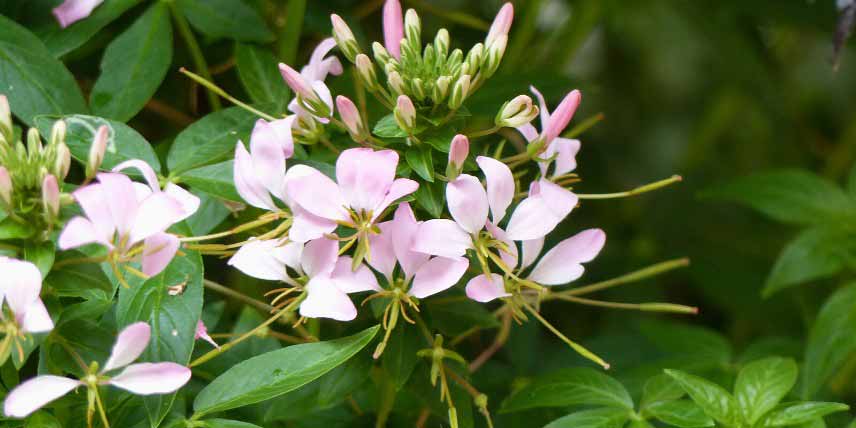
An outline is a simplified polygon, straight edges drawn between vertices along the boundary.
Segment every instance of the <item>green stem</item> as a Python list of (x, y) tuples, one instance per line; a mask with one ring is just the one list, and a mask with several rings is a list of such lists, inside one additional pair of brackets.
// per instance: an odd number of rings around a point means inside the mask
[(270, 305), (262, 301), (253, 298), (211, 280), (205, 279), (203, 282), (204, 287), (210, 289), (226, 296), (231, 297), (242, 302), (255, 307), (258, 309), (269, 313), (275, 309)]
[(495, 133), (501, 129), (502, 128), (498, 126), (494, 126), (494, 127), (480, 131), (478, 131), (471, 133), (466, 136), (470, 139), (472, 139), (477, 138), (489, 135)]
[(629, 197), (659, 189), (683, 180), (680, 175), (673, 175), (672, 177), (635, 188), (628, 191), (602, 194), (577, 194), (576, 196), (580, 199), (609, 199)]
[(109, 422), (107, 418), (106, 414), (100, 395), (97, 390), (97, 387), (92, 387), (96, 389), (95, 390), (94, 395), (97, 408), (103, 424), (105, 428), (109, 428)]
[(559, 295), (555, 297), (560, 300), (586, 305), (615, 309), (634, 310), (650, 312), (662, 312), (688, 314), (698, 314), (698, 308), (683, 305), (668, 303), (642, 303), (638, 304), (603, 301), (571, 296)]
[[(214, 81), (210, 73), (207, 62), (197, 41), (186, 19), (175, 2), (169, 1), (168, 3), (174, 20), (191, 56), (195, 66), (199, 72), (207, 81)], [(221, 109), (221, 104), (215, 93), (208, 87), (207, 96), (211, 109), (215, 111)]]
[(587, 294), (625, 284), (639, 281), (645, 279), (679, 268), (688, 266), (690, 262), (688, 258), (680, 258), (658, 263), (644, 268), (612, 279), (573, 289), (559, 292), (546, 294), (543, 300), (549, 300), (559, 298), (558, 296), (577, 296)]
[(565, 343), (582, 356), (596, 363), (605, 369), (609, 369), (610, 365), (601, 358), (581, 345), (573, 341), (567, 337), (545, 319), (533, 308), (528, 304), (524, 302), (523, 307), (528, 311), (549, 330)]
[(279, 44), (279, 55), (281, 60), (287, 64), (294, 64), (296, 58), (297, 50), (302, 28), (306, 6), (306, 0), (289, 0), (285, 11), (286, 17), (285, 22), (280, 31)]
[(211, 81), (210, 77), (206, 78), (196, 74), (182, 67), (179, 71), (206, 88), (212, 93), (221, 96), (234, 104), (268, 121), (273, 121), (278, 118), (260, 111), (236, 99), (217, 86)]

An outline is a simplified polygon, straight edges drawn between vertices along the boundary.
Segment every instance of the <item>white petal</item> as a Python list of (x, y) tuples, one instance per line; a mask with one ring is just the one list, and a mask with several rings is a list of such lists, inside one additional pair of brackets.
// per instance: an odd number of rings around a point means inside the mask
[(275, 281), (284, 281), (288, 278), (284, 261), (278, 258), (276, 252), (276, 248), (282, 245), (278, 240), (252, 240), (244, 245), (229, 259), (228, 264), (236, 268), (245, 274), (256, 278)]
[(4, 412), (6, 416), (18, 418), (23, 418), (27, 416), (50, 402), (59, 398), (81, 385), (79, 381), (65, 377), (49, 375), (44, 375), (33, 378), (19, 385), (9, 392), (4, 402)]
[(345, 292), (339, 289), (329, 277), (315, 277), (310, 280), (306, 287), (308, 293), (306, 299), (301, 303), (299, 311), (301, 316), (313, 318), (328, 318), (340, 321), (349, 321), (356, 318), (357, 312), (356, 308)]
[(187, 383), (191, 377), (191, 370), (184, 366), (171, 362), (161, 362), (159, 363), (139, 363), (128, 366), (119, 374), (107, 382), (112, 385), (139, 395), (162, 394), (170, 393), (179, 389)]
[(109, 358), (103, 369), (104, 372), (128, 365), (139, 357), (147, 347), (150, 337), (150, 326), (144, 322), (137, 322), (127, 326), (120, 332), (114, 345)]
[(457, 257), (464, 256), (467, 250), (473, 248), (472, 237), (465, 231), (454, 221), (443, 219), (432, 219), (424, 222), (420, 224), (415, 239), (414, 237), (412, 250), (423, 253), (440, 256), (449, 257)]

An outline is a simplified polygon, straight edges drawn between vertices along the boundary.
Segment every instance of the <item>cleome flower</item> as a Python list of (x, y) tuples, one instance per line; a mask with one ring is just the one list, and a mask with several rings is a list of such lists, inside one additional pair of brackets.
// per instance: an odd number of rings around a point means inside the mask
[(4, 272), (0, 280), (0, 305), (5, 300), (12, 315), (7, 319), (4, 312), (0, 311), (0, 318), (2, 318), (2, 331), (6, 334), (0, 345), (0, 359), (5, 360), (8, 356), (13, 345), (17, 348), (19, 355), (23, 358), (22, 342), (28, 334), (48, 332), (53, 329), (54, 324), (40, 296), (42, 285), (42, 275), (33, 263), (0, 256), (0, 272)]
[(546, 176), (551, 163), (555, 164), (551, 177), (558, 177), (569, 173), (577, 167), (575, 158), (580, 148), (580, 140), (559, 137), (569, 123), (581, 101), (581, 93), (576, 90), (569, 92), (551, 116), (543, 96), (535, 87), (531, 85), (530, 90), (539, 99), (542, 130), (540, 134), (531, 123), (527, 123), (517, 128), (530, 144), (530, 149), (533, 155), (540, 155), (539, 166), (542, 176)]

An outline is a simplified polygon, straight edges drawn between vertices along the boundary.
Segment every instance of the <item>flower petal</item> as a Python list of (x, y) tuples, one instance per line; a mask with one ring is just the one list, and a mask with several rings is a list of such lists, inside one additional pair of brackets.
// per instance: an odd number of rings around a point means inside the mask
[(493, 223), (497, 224), (504, 218), (507, 209), (513, 199), (515, 191), (515, 183), (511, 171), (506, 164), (495, 159), (483, 156), (479, 156), (475, 160), (485, 175), (487, 191), (487, 196), (492, 216)]
[(336, 46), (336, 41), (332, 36), (321, 41), (312, 52), (309, 62), (301, 71), (301, 75), (308, 81), (324, 81), (329, 73), (335, 75), (342, 74), (342, 69), (341, 64), (336, 57), (331, 57), (325, 58), (330, 51)]
[(311, 278), (318, 276), (329, 276), (335, 267), (338, 256), (339, 245), (337, 241), (325, 238), (319, 238), (306, 243), (303, 250), (301, 258), (301, 265), (305, 274)]
[(38, 300), (42, 285), (42, 277), (40, 271), (33, 263), (9, 258), (4, 258), (0, 260), (0, 289), (5, 297), (11, 310), (18, 320), (22, 320), (27, 310)]
[(22, 383), (9, 392), (4, 401), (4, 412), (7, 417), (23, 418), (49, 403), (61, 397), (81, 385), (80, 381), (65, 377), (50, 375), (43, 375), (28, 380)]
[(271, 198), (267, 190), (255, 174), (254, 166), (251, 156), (244, 146), (242, 142), (238, 141), (235, 152), (233, 178), (237, 192), (246, 202), (255, 207), (275, 211), (276, 207)]
[(380, 291), (381, 289), (373, 272), (366, 265), (362, 264), (358, 267), (356, 271), (352, 270), (352, 259), (348, 256), (344, 256), (339, 258), (331, 275), (331, 278), (337, 287), (345, 293), (351, 293), (367, 291)]
[(432, 219), (424, 222), (420, 224), (415, 238), (414, 238), (412, 250), (423, 253), (440, 256), (449, 257), (457, 257), (464, 256), (467, 250), (473, 247), (471, 236), (464, 231), (456, 222), (445, 219)]
[(399, 264), (405, 274), (405, 280), (409, 281), (419, 268), (423, 264), (428, 260), (429, 255), (418, 251), (413, 250), (414, 242), (421, 223), (417, 221), (409, 204), (405, 202), (400, 204), (396, 210), (391, 228), (393, 249)]
[(507, 247), (507, 251), (503, 250), (498, 250), (501, 259), (508, 269), (512, 270), (517, 266), (518, 260), (518, 250), (516, 244), (508, 238), (506, 232), (497, 226), (490, 222), (486, 222), (485, 229), (496, 239), (504, 243)]
[(220, 350), (220, 347), (209, 334), (205, 325), (202, 320), (198, 320), (197, 326), (194, 338), (197, 340), (202, 339), (209, 343), (216, 348)]
[(553, 112), (547, 123), (542, 125), (542, 135), (546, 142), (548, 144), (561, 134), (567, 126), (573, 116), (581, 101), (581, 94), (579, 90), (574, 90), (565, 96), (565, 97)]
[(145, 239), (153, 235), (164, 231), (172, 225), (180, 220), (184, 214), (181, 204), (167, 194), (162, 192), (158, 192), (151, 195), (142, 202), (137, 210), (133, 225), (130, 231), (130, 243), (132, 244)]
[(229, 260), (227, 264), (236, 268), (245, 274), (256, 278), (277, 281), (285, 281), (288, 277), (284, 260), (277, 257), (276, 250), (282, 244), (277, 240), (253, 240), (243, 245)]
[(122, 236), (128, 234), (133, 226), (138, 208), (138, 203), (133, 183), (128, 177), (123, 174), (115, 173), (101, 173), (97, 176), (102, 188), (102, 198), (100, 202), (108, 207), (110, 213), (117, 231)]
[(542, 157), (549, 158), (556, 155), (554, 162), (555, 166), (553, 173), (553, 177), (564, 175), (576, 169), (577, 163), (575, 158), (580, 149), (581, 145), (580, 140), (557, 137), (547, 148)]
[(159, 363), (139, 363), (128, 366), (119, 374), (107, 382), (112, 385), (139, 395), (162, 394), (170, 393), (179, 389), (187, 383), (191, 377), (191, 370), (185, 366), (172, 362), (161, 362)]
[(606, 237), (605, 233), (599, 229), (587, 229), (561, 242), (546, 253), (527, 278), (544, 285), (557, 285), (569, 283), (579, 278), (585, 270), (581, 264), (592, 260), (604, 246)]
[(277, 141), (281, 148), (286, 159), (290, 158), (293, 154), (294, 150), (294, 143), (292, 131), (292, 127), (297, 115), (290, 115), (284, 118), (272, 121), (268, 123), (271, 129), (275, 132)]
[(525, 269), (533, 263), (537, 259), (540, 254), (544, 244), (544, 237), (534, 239), (521, 241), (521, 263), (520, 268), (521, 270)]
[(89, 16), (95, 8), (103, 2), (103, 0), (65, 0), (62, 4), (54, 8), (52, 12), (59, 24), (61, 28), (65, 28), (76, 22)]
[(469, 265), (469, 260), (463, 257), (454, 258), (434, 257), (423, 264), (415, 274), (409, 293), (417, 298), (424, 298), (436, 294), (453, 286), (457, 283), (466, 271)]
[(125, 327), (118, 335), (110, 356), (102, 371), (105, 372), (128, 365), (139, 357), (147, 347), (150, 337), (150, 326), (144, 322), (136, 322)]
[(168, 182), (163, 191), (177, 201), (181, 207), (183, 213), (181, 217), (178, 221), (184, 220), (194, 214), (198, 209), (201, 203), (200, 198), (179, 186), (171, 182)]
[(373, 234), (369, 236), (369, 245), (371, 257), (368, 261), (369, 265), (386, 277), (388, 281), (392, 281), (392, 277), (396, 264), (396, 256), (393, 241), (397, 238), (394, 234), (394, 228), (393, 221), (387, 221), (377, 225), (381, 232), (378, 234)]
[(58, 245), (61, 250), (66, 250), (79, 247), (88, 244), (97, 242), (105, 245), (109, 245), (102, 238), (92, 223), (86, 218), (78, 216), (69, 220), (59, 236)]
[(553, 230), (571, 211), (576, 205), (578, 198), (571, 192), (546, 180), (538, 182), (534, 182), (530, 188), (530, 195), (519, 204), (513, 213), (506, 229), (509, 238), (516, 241), (541, 238)]
[(105, 197), (103, 190), (103, 185), (99, 183), (84, 186), (79, 188), (73, 192), (73, 196), (78, 202), (86, 216), (94, 227), (100, 241), (106, 242), (110, 242), (116, 230), (116, 226), (114, 222), (113, 217), (108, 206), (104, 201)]
[(458, 178), (453, 181), (448, 183), (446, 187), (446, 196), (448, 208), (455, 221), (459, 224), (461, 228), (470, 233), (476, 233), (483, 229), (484, 225), (487, 220), (489, 208), (487, 195), (479, 180), (474, 176), (466, 174), (461, 174)]
[(400, 45), (401, 41), (404, 37), (403, 21), (401, 5), (399, 0), (387, 0), (383, 7), (383, 22), (384, 46), (391, 56), (400, 60)]
[(375, 206), (372, 221), (373, 221), (379, 218), (389, 206), (397, 200), (414, 192), (418, 189), (419, 185), (416, 181), (404, 178), (400, 178), (394, 180), (382, 202), (376, 208)]
[(530, 90), (536, 97), (539, 103), (539, 108), (542, 131), (546, 127), (549, 122), (550, 118), (550, 113), (548, 107), (544, 98), (541, 92), (535, 87), (530, 85)]
[(138, 159), (132, 159), (123, 162), (115, 166), (112, 170), (114, 172), (120, 172), (126, 169), (132, 168), (137, 169), (146, 181), (146, 182), (153, 192), (161, 191), (160, 186), (156, 173), (150, 165), (143, 161)]
[(331, 233), (335, 230), (337, 226), (335, 222), (331, 220), (317, 216), (303, 209), (297, 204), (292, 204), (291, 207), (293, 216), (292, 221), (292, 225), (289, 231), (289, 239), (295, 242), (304, 243), (314, 239), (322, 238), (325, 234)]
[(503, 278), (498, 274), (492, 273), (489, 279), (484, 273), (473, 278), (467, 283), (465, 291), (467, 296), (471, 299), (482, 303), (491, 301), (498, 298), (511, 296), (505, 290)]
[(349, 216), (345, 208), (346, 204), (339, 187), (335, 182), (316, 169), (305, 165), (296, 165), (287, 170), (285, 181), (286, 193), (292, 200), (311, 213), (317, 216), (334, 221), (349, 221)]
[(534, 126), (530, 123), (527, 123), (516, 128), (524, 137), (528, 142), (534, 141), (538, 136), (538, 132)]
[(180, 245), (179, 239), (174, 235), (167, 233), (158, 233), (145, 239), (141, 262), (143, 273), (149, 276), (155, 276), (164, 270), (174, 257)]
[(349, 321), (356, 318), (357, 310), (353, 303), (345, 292), (337, 288), (334, 282), (331, 278), (324, 276), (312, 278), (306, 286), (306, 289), (308, 293), (306, 298), (300, 305), (299, 312), (301, 316), (313, 318), (328, 318), (340, 321)]
[(263, 119), (258, 119), (252, 131), (250, 142), (250, 154), (255, 174), (258, 179), (270, 193), (282, 200), (283, 184), (286, 166), (285, 158), (276, 129)]
[(50, 331), (54, 328), (54, 324), (44, 304), (41, 299), (36, 299), (27, 309), (23, 318), (21, 325), (23, 331), (29, 333), (42, 333)]
[(343, 151), (336, 162), (336, 179), (341, 189), (343, 195), (347, 200), (350, 207), (356, 210), (374, 211), (386, 197), (395, 177), (395, 173), (399, 158), (397, 152), (390, 150), (375, 151), (369, 148), (356, 148)]

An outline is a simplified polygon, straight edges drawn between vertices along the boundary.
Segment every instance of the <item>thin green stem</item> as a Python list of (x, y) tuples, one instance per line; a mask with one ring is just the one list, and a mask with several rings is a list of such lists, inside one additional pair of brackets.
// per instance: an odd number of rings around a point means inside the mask
[[(209, 81), (213, 81), (207, 62), (197, 41), (186, 19), (174, 1), (168, 2), (170, 10), (179, 32), (187, 47), (196, 68), (203, 77)], [(211, 109), (216, 111), (222, 108), (220, 101), (212, 90), (208, 87), (206, 92)]]
[(203, 282), (204, 287), (257, 308), (268, 313), (273, 312), (274, 307), (262, 301), (253, 298), (223, 285), (207, 279), (206, 278)]
[(500, 130), (502, 128), (498, 126), (495, 126), (481, 131), (477, 131), (469, 134), (466, 136), (470, 139), (473, 139), (493, 134)]
[(109, 428), (110, 427), (102, 401), (99, 393), (96, 386), (94, 394), (96, 404), (100, 417), (105, 428)]
[(269, 114), (260, 111), (252, 107), (247, 104), (236, 99), (214, 84), (210, 79), (196, 74), (182, 67), (179, 71), (198, 83), (207, 88), (213, 93), (222, 97), (234, 104), (268, 121), (275, 121), (277, 118)]
[(559, 292), (552, 292), (544, 295), (543, 300), (549, 300), (559, 298), (558, 296), (576, 296), (588, 294), (617, 286), (639, 281), (645, 279), (676, 269), (688, 266), (690, 262), (688, 258), (680, 258), (662, 262), (608, 280), (581, 287)]
[(574, 350), (582, 356), (596, 363), (605, 369), (609, 369), (610, 365), (601, 358), (581, 345), (573, 341), (567, 337), (538, 313), (538, 312), (527, 303), (523, 302), (523, 307), (548, 329), (560, 339), (567, 344)]
[(668, 303), (638, 303), (640, 304), (603, 301), (571, 296), (561, 295), (557, 295), (556, 299), (586, 305), (615, 309), (634, 310), (649, 312), (661, 312), (687, 314), (698, 314), (698, 308), (683, 305)]
[(681, 181), (682, 181), (682, 177), (679, 175), (673, 175), (672, 177), (662, 180), (637, 187), (628, 191), (602, 194), (577, 194), (578, 199), (611, 199), (629, 197), (645, 193), (659, 189)]

